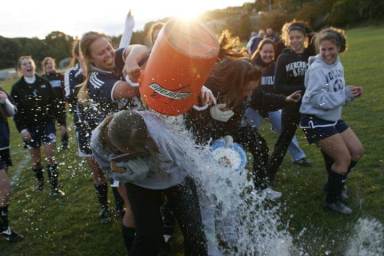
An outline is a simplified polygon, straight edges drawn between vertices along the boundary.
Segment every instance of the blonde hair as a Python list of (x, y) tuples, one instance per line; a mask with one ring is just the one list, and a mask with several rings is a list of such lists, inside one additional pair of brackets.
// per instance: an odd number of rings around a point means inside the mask
[(17, 65), (17, 69), (20, 70), (21, 66), (23, 60), (31, 60), (33, 63), (34, 65), (35, 63), (32, 57), (33, 56), (28, 55), (24, 56), (20, 56), (18, 59)]
[(83, 58), (84, 62), (84, 71), (83, 73), (85, 77), (85, 81), (81, 84), (81, 87), (78, 93), (78, 101), (83, 104), (87, 103), (89, 100), (88, 83), (88, 79), (90, 67), (91, 52), (90, 48), (93, 43), (100, 38), (104, 38), (110, 41), (108, 37), (105, 34), (92, 31), (84, 34), (81, 39), (80, 42), (79, 49), (80, 47), (80, 54)]
[(229, 31), (228, 30), (224, 30), (221, 34), (219, 38), (219, 43), (220, 47), (219, 54), (219, 59), (237, 59), (248, 58), (249, 56), (246, 50), (241, 44), (239, 37), (233, 37)]
[(155, 32), (160, 32), (160, 31), (165, 25), (165, 23), (161, 22), (157, 22), (153, 24), (152, 24), (147, 33), (146, 37), (147, 37), (146, 39), (148, 43), (148, 46), (151, 47), (153, 46), (156, 39), (155, 36)]
[(45, 57), (42, 62), (41, 65), (42, 74), (46, 74), (46, 69), (45, 67), (48, 61), (52, 61), (54, 68), (55, 70), (56, 68), (56, 63), (54, 58), (50, 57)]
[(36, 69), (36, 65), (32, 57), (32, 56), (27, 55), (25, 56), (21, 56), (18, 58), (17, 67), (17, 71), (19, 75), (21, 75), (21, 71), (20, 73), (22, 62), (25, 60), (30, 60)]

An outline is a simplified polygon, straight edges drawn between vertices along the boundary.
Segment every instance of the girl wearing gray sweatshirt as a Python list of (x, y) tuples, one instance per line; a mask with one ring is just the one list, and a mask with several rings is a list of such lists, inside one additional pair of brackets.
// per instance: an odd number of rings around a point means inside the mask
[(362, 88), (358, 86), (346, 86), (345, 82), (343, 66), (340, 61), (339, 56), (346, 48), (346, 41), (344, 31), (334, 28), (327, 28), (320, 31), (316, 36), (315, 43), (318, 50), (319, 54), (309, 59), (309, 66), (305, 76), (305, 91), (300, 109), (301, 116), (300, 125), (303, 129), (309, 143), (315, 143), (319, 146), (324, 157), (326, 167), (328, 174), (328, 181), (324, 188), (326, 192), (326, 207), (331, 210), (344, 214), (351, 214), (352, 211), (344, 202), (347, 198), (345, 187), (345, 182), (348, 174), (363, 154), (363, 146), (354, 132), (341, 118), (342, 108), (344, 104), (362, 95)]

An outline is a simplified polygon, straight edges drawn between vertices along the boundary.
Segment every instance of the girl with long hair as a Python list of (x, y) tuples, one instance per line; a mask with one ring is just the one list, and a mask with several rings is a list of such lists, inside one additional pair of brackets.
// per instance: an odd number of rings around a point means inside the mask
[[(275, 62), (275, 43), (271, 39), (267, 38), (261, 41), (258, 47), (254, 53), (251, 58), (251, 62), (255, 65), (260, 68), (262, 73), (260, 81), (261, 90), (262, 90), (268, 93), (274, 93), (274, 89), (273, 86), (274, 82)], [(272, 125), (272, 130), (279, 134), (281, 131), (281, 109), (275, 111), (269, 112), (248, 108), (246, 111), (246, 115), (249, 122), (253, 125), (258, 128), (262, 123), (264, 117), (268, 118)], [(289, 143), (288, 151), (291, 156), (293, 163), (303, 166), (308, 166), (309, 162), (307, 161), (306, 156), (304, 152), (300, 147), (296, 136), (294, 136), (290, 144)]]
[(319, 54), (309, 59), (309, 67), (305, 77), (305, 83), (306, 91), (304, 95), (300, 109), (301, 117), (300, 125), (304, 130), (306, 136), (309, 143), (316, 143), (319, 147), (324, 157), (326, 169), (328, 173), (328, 180), (324, 188), (326, 192), (326, 207), (331, 210), (344, 214), (351, 214), (352, 210), (344, 203), (348, 197), (345, 190), (345, 184), (348, 175), (356, 164), (363, 154), (363, 147), (360, 141), (354, 132), (342, 119), (342, 108), (344, 104), (362, 95), (362, 87), (358, 86), (347, 86), (345, 80), (343, 66), (338, 55), (346, 50), (346, 38), (343, 30), (332, 28), (327, 28), (320, 31), (315, 37), (315, 41)]

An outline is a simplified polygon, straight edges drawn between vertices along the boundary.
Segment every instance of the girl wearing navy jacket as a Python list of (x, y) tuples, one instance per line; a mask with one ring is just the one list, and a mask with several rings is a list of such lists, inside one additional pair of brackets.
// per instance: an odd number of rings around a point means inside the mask
[[(78, 95), (78, 99), (83, 105), (86, 114), (85, 118), (93, 122), (89, 122), (92, 131), (109, 115), (124, 109), (135, 107), (135, 103), (132, 99), (138, 94), (138, 89), (131, 86), (124, 78), (122, 72), (125, 65), (125, 60), (128, 53), (135, 54), (130, 52), (131, 48), (123, 48), (115, 50), (107, 36), (101, 33), (95, 32), (88, 32), (82, 36), (80, 43), (80, 50), (83, 58), (85, 71), (85, 81), (79, 91)], [(133, 216), (124, 184), (119, 184), (118, 190), (119, 194), (114, 191), (115, 199), (120, 195), (124, 201), (125, 205), (125, 210), (122, 222), (122, 228), (125, 245), (129, 251), (135, 236), (135, 225)], [(138, 46), (140, 50), (142, 46)], [(106, 173), (104, 169), (101, 170)]]
[(59, 114), (59, 118), (65, 121), (63, 125), (60, 128), (62, 148), (64, 150), (68, 148), (68, 136), (66, 120), (66, 107), (64, 93), (64, 75), (56, 70), (56, 66), (55, 59), (49, 57), (45, 57), (42, 62), (42, 77), (49, 81), (51, 85), (56, 98), (57, 98)]
[[(252, 63), (257, 66), (261, 68), (262, 74), (260, 81), (261, 90), (268, 92), (274, 93), (274, 89), (273, 86), (274, 82), (275, 62), (275, 49), (274, 42), (270, 39), (266, 38), (261, 41), (258, 48), (255, 52), (251, 59)], [(264, 112), (255, 110), (249, 107), (246, 111), (246, 116), (250, 123), (258, 128), (261, 124), (264, 116), (268, 118), (272, 125), (272, 130), (278, 133), (282, 132), (281, 131), (281, 110), (270, 112)], [(293, 160), (293, 163), (304, 166), (308, 163), (306, 160), (306, 156), (304, 152), (300, 147), (297, 140), (295, 135), (289, 145), (288, 150)]]
[(100, 206), (99, 216), (100, 218), (100, 222), (104, 224), (109, 223), (111, 219), (108, 203), (108, 183), (102, 171), (92, 156), (92, 152), (90, 146), (90, 139), (92, 132), (91, 127), (95, 127), (96, 125), (92, 119), (87, 118), (86, 109), (84, 109), (83, 105), (78, 102), (77, 95), (81, 85), (84, 82), (85, 78), (83, 74), (82, 61), (80, 54), (79, 41), (75, 41), (72, 51), (73, 63), (74, 66), (67, 71), (64, 75), (65, 98), (68, 103), (73, 114), (73, 119), (76, 132), (76, 138), (78, 146), (78, 153), (79, 157), (86, 159), (88, 166), (92, 173), (92, 176), (96, 193)]
[[(314, 50), (312, 46), (306, 47), (310, 41), (309, 36), (309, 30), (305, 23), (296, 21), (294, 21), (284, 24), (282, 30), (282, 37), (287, 47), (280, 55), (276, 61), (275, 78), (274, 85), (276, 92), (284, 95), (288, 95), (296, 91), (300, 91), (303, 93), (305, 89), (304, 84), (304, 78), (308, 65), (308, 58), (314, 54)], [(269, 179), (274, 180), (279, 167), (281, 164), (288, 148), (296, 131), (300, 116), (299, 110), (300, 104), (290, 105), (283, 108), (281, 120), (282, 130), (276, 143), (270, 160), (269, 169), (271, 175)]]
[(18, 110), (14, 117), (15, 124), (22, 137), (26, 147), (30, 150), (32, 161), (32, 168), (38, 181), (37, 189), (41, 191), (44, 185), (43, 168), (41, 164), (41, 153), (40, 148), (42, 145), (48, 162), (47, 167), (48, 177), (51, 184), (51, 194), (57, 196), (62, 196), (65, 194), (59, 189), (57, 164), (54, 157), (54, 153), (56, 137), (54, 123), (56, 119), (60, 125), (64, 125), (65, 120), (61, 118), (57, 118), (59, 110), (57, 109), (58, 103), (51, 86), (50, 82), (35, 74), (35, 63), (30, 56), (21, 56), (18, 62), (18, 68), (23, 75), (13, 86), (11, 92), (12, 97)]
[(22, 240), (23, 236), (17, 233), (10, 227), (9, 222), (9, 217), (8, 210), (10, 201), (11, 187), (10, 181), (8, 177), (7, 172), (8, 167), (12, 165), (12, 163), (9, 151), (9, 128), (7, 118), (14, 115), (16, 113), (16, 109), (9, 99), (7, 93), (0, 88), (0, 237), (11, 242), (14, 242)]

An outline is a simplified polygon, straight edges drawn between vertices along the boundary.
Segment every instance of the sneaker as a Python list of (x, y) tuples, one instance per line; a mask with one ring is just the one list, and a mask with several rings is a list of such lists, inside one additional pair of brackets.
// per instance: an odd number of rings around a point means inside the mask
[(348, 195), (346, 186), (344, 186), (342, 191), (340, 195), (341, 200), (346, 201), (349, 199), (349, 195)]
[(63, 190), (58, 189), (54, 189), (50, 192), (50, 196), (55, 197), (63, 197), (65, 196), (65, 192), (61, 191)]
[(270, 187), (267, 187), (267, 188), (263, 190), (263, 194), (264, 193), (266, 199), (272, 200), (276, 200), (280, 198), (281, 198), (282, 194), (282, 193), (274, 190)]
[(99, 213), (100, 221), (103, 225), (104, 224), (110, 223), (111, 219), (109, 210), (107, 209), (109, 208), (101, 208), (101, 209)]
[(44, 180), (38, 180), (36, 186), (36, 191), (40, 191), (40, 192), (44, 190)]
[[(343, 201), (347, 201), (349, 198), (349, 196), (347, 191), (347, 187), (348, 186), (344, 185), (340, 195), (340, 199)], [(326, 194), (328, 191), (328, 183), (326, 183), (323, 187), (323, 190)]]
[(350, 208), (345, 204), (342, 201), (338, 200), (339, 201), (328, 203), (330, 202), (326, 202), (325, 206), (330, 210), (343, 214), (348, 215), (352, 214), (352, 209)]
[(18, 234), (9, 227), (5, 230), (0, 233), (0, 237), (10, 242), (17, 242), (23, 240), (24, 236), (19, 234)]
[(304, 167), (308, 167), (312, 166), (311, 160), (310, 162), (307, 158), (304, 157), (304, 158), (297, 160), (293, 161), (292, 163), (296, 165), (298, 165)]

